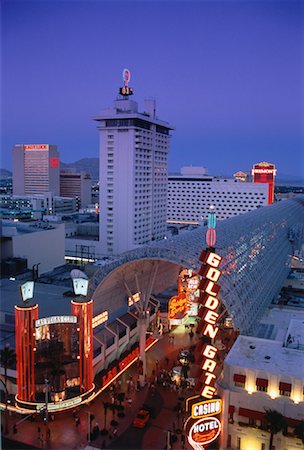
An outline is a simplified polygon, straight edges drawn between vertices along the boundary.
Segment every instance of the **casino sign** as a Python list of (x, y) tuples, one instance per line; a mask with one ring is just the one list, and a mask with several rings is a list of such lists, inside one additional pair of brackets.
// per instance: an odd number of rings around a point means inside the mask
[(187, 399), (186, 402), (186, 410), (191, 414), (185, 424), (185, 431), (190, 445), (195, 449), (203, 449), (204, 446), (216, 440), (220, 434), (221, 430), (221, 421), (215, 416), (221, 413), (222, 409), (222, 400), (218, 398), (204, 401), (197, 401), (203, 397), (199, 396), (195, 396)]

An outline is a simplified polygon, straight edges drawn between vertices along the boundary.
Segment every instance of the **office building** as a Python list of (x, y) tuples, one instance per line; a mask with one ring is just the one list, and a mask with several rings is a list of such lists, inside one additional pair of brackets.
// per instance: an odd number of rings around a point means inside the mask
[(3, 219), (17, 220), (21, 221), (36, 220), (42, 220), (45, 215), (68, 214), (73, 214), (76, 210), (76, 198), (73, 198), (54, 196), (49, 192), (43, 194), (27, 195), (15, 195), (11, 196), (4, 195), (0, 195), (0, 217)]
[(13, 148), (13, 195), (25, 195), (40, 194), (50, 192), (54, 195), (59, 195), (59, 174), (60, 166), (59, 153), (56, 145), (42, 144), (16, 144)]
[(248, 182), (243, 182), (236, 179), (211, 176), (206, 174), (206, 168), (186, 167), (181, 169), (181, 175), (169, 175), (168, 180), (168, 199), (167, 222), (171, 224), (198, 224), (206, 219), (210, 206), (213, 205), (218, 220), (226, 219), (258, 208), (267, 205), (268, 201), (268, 184), (255, 184)]
[(98, 123), (100, 133), (100, 235), (101, 253), (110, 255), (118, 254), (144, 244), (164, 238), (166, 231), (167, 188), (167, 174), (170, 131), (174, 127), (156, 118), (155, 100), (146, 100), (144, 106), (144, 112), (139, 112), (137, 103), (129, 98), (129, 95), (121, 95), (114, 103), (114, 108), (106, 110), (99, 116), (94, 118)]
[(77, 210), (84, 208), (91, 204), (91, 175), (84, 172), (76, 173), (76, 171), (71, 169), (65, 169), (60, 171), (60, 195), (63, 197), (71, 197), (76, 199), (76, 204)]

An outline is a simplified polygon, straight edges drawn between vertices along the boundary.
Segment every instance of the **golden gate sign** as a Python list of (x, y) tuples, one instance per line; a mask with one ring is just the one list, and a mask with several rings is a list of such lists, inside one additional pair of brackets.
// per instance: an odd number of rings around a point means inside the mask
[[(211, 339), (215, 339), (219, 329), (217, 322), (220, 313), (216, 312), (220, 304), (220, 301), (217, 296), (220, 289), (220, 286), (216, 284), (221, 275), (221, 271), (218, 268), (222, 258), (217, 254), (208, 250), (207, 252), (203, 252), (203, 261), (206, 267), (202, 266), (200, 273), (203, 277), (199, 287), (203, 290), (202, 304), (207, 310), (203, 318), (202, 319), (204, 323), (202, 334)], [(214, 345), (206, 344), (203, 349), (202, 353), (204, 357), (202, 368), (203, 372), (203, 387), (201, 392), (201, 396), (210, 399), (212, 399), (216, 389), (214, 386), (215, 381), (217, 377), (214, 373), (218, 363), (215, 360), (218, 350)]]

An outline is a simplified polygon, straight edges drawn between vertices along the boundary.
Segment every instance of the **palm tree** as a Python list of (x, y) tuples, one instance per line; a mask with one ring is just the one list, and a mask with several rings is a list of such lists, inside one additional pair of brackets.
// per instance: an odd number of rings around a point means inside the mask
[(4, 372), (5, 396), (5, 414), (6, 418), (5, 422), (6, 424), (5, 431), (7, 434), (8, 430), (8, 426), (7, 405), (8, 399), (7, 378), (7, 370), (15, 365), (16, 360), (16, 356), (15, 351), (7, 346), (5, 346), (0, 352), (0, 362), (2, 367), (4, 367)]
[(270, 435), (269, 450), (272, 450), (273, 439), (275, 434), (286, 431), (287, 427), (287, 423), (283, 415), (277, 411), (275, 410), (268, 409), (267, 411), (266, 409), (265, 419)]
[(301, 440), (303, 440), (302, 441), (304, 445), (304, 421), (302, 421), (298, 423), (298, 424), (295, 428), (294, 432), (295, 436)]

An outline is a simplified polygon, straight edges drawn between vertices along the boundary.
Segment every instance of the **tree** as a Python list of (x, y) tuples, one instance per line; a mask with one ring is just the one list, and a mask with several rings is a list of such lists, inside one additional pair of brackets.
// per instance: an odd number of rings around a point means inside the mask
[(265, 419), (266, 425), (267, 423), (268, 430), (270, 433), (269, 450), (272, 450), (273, 439), (275, 434), (286, 431), (287, 427), (287, 423), (283, 415), (277, 411), (275, 410), (268, 409), (267, 411), (266, 409)]
[(295, 428), (294, 432), (295, 436), (301, 440), (304, 445), (304, 421), (301, 421)]
[(7, 378), (7, 370), (15, 365), (16, 360), (16, 356), (15, 351), (7, 346), (5, 346), (0, 352), (0, 358), (1, 366), (4, 367), (4, 372), (5, 396), (5, 406), (6, 426), (5, 430), (7, 434), (8, 431), (8, 426), (7, 405), (8, 399)]

